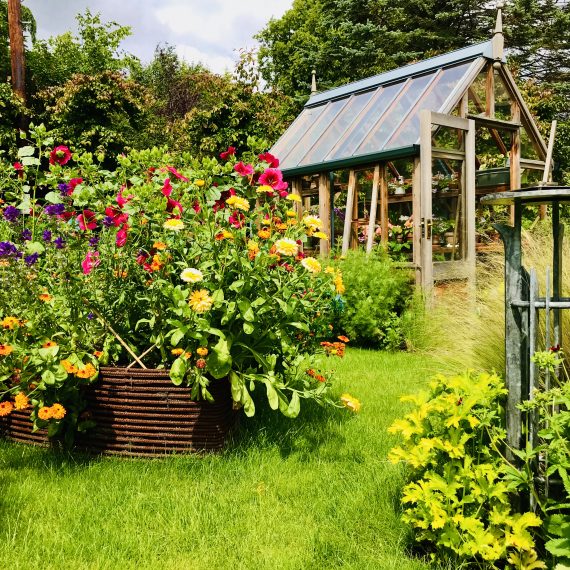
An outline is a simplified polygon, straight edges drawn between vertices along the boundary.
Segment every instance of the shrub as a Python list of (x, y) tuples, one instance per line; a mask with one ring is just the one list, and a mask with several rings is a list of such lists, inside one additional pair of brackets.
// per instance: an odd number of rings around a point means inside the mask
[(337, 328), (356, 344), (365, 347), (395, 350), (405, 345), (405, 334), (403, 313), (411, 297), (412, 291), (409, 274), (395, 266), (386, 256), (378, 254), (367, 256), (364, 252), (352, 251), (337, 264), (346, 285), (346, 304), (339, 313), (336, 323)]

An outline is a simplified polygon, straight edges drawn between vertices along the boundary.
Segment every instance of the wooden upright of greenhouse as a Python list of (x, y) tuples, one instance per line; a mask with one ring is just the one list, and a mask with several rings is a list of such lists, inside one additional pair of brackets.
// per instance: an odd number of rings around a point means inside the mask
[(281, 159), (281, 167), (294, 192), (302, 197), (301, 210), (320, 215), (329, 240), (314, 240), (312, 246), (327, 256), (331, 243), (341, 245), (343, 252), (361, 246), (369, 251), (378, 246), (386, 248), (395, 259), (406, 263), (416, 271), (416, 281), (429, 291), (435, 281), (473, 278), (476, 255), (498, 247), (493, 224), (509, 217), (509, 209), (481, 204), (481, 196), (536, 185), (542, 181), (547, 158), (547, 147), (507, 66), (504, 56), (501, 13), (499, 9), (494, 36), (490, 41), (474, 45), (311, 96), (301, 113), (274, 146), (271, 152)]

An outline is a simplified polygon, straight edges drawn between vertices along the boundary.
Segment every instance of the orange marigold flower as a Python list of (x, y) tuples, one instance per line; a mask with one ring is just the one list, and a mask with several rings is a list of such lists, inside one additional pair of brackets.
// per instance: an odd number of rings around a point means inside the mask
[(2, 356), (6, 356), (12, 353), (13, 349), (14, 348), (10, 345), (6, 344), (0, 344), (0, 355)]
[(20, 392), (15, 396), (14, 401), (14, 406), (16, 410), (22, 410), (26, 409), (29, 405), (29, 399), (26, 394), (22, 393), (24, 392)]
[(203, 357), (207, 355), (209, 351), (208, 350), (206, 347), (199, 347), (197, 350), (197, 354)]
[(51, 419), (52, 417), (52, 409), (51, 407), (43, 406), (38, 411), (38, 418), (45, 421)]
[(207, 364), (205, 359), (201, 358), (196, 361), (196, 367), (200, 369), (204, 369), (205, 368)]
[(258, 237), (262, 239), (266, 239), (270, 238), (271, 234), (271, 230), (265, 228), (260, 230), (257, 233)]
[(347, 343), (349, 342), (349, 338), (343, 335), (337, 337), (339, 341), (344, 342), (342, 343)]
[(183, 355), (182, 355), (185, 360), (187, 360), (193, 355), (191, 354), (193, 353), (185, 351)]
[(160, 256), (159, 255), (155, 255), (154, 254), (152, 263), (150, 265), (151, 270), (153, 271), (157, 271), (161, 270), (164, 266), (164, 264), (161, 260)]
[(181, 348), (175, 348), (171, 350), (171, 354), (175, 356), (179, 356), (179, 355), (183, 354), (184, 350)]
[(207, 312), (211, 308), (213, 304), (213, 300), (206, 289), (200, 289), (192, 292), (188, 302), (190, 306), (195, 312), (200, 314)]
[(159, 241), (157, 241), (153, 244), (153, 248), (160, 251), (165, 250), (166, 250), (168, 246), (164, 243)]
[(2, 401), (4, 402), (0, 402), (0, 417), (9, 415), (13, 410), (14, 406), (13, 406), (12, 402), (6, 401)]
[(60, 420), (63, 419), (66, 414), (66, 410), (65, 409), (61, 404), (57, 403), (56, 403), (51, 406), (51, 417), (56, 420)]
[(48, 302), (52, 300), (54, 298), (50, 295), (51, 294), (43, 293), (39, 295), (39, 300), (40, 300), (44, 302)]
[(95, 375), (97, 371), (95, 367), (90, 363), (89, 363), (84, 366), (84, 368), (80, 369), (75, 373), (77, 377), (86, 379), (90, 378)]
[(0, 323), (1, 324), (3, 328), (12, 330), (18, 326), (21, 326), (21, 321), (17, 318), (12, 316), (8, 316), (3, 319)]
[(74, 374), (78, 372), (78, 368), (69, 361), (69, 360), (65, 359), (60, 362), (60, 363), (68, 374)]
[(46, 341), (42, 346), (42, 348), (51, 348), (59, 345), (54, 341), (50, 340), (48, 341)]
[(121, 271), (115, 270), (113, 273), (115, 278), (116, 277), (126, 278), (128, 274), (128, 271), (124, 270), (125, 271)]
[(94, 356), (99, 359), (104, 354), (103, 351), (99, 351), (97, 350), (93, 352), (93, 354)]

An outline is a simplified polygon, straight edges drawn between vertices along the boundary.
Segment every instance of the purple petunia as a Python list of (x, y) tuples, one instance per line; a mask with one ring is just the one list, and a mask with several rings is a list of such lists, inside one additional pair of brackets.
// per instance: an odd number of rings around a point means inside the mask
[(0, 257), (18, 256), (19, 252), (15, 244), (9, 241), (0, 242)]
[(95, 316), (94, 313), (91, 312), (87, 314), (87, 319), (92, 320), (96, 317)]
[(39, 257), (39, 253), (34, 253), (29, 255), (24, 258), (24, 263), (25, 261), (26, 265), (30, 266), (34, 265), (37, 261)]
[(61, 237), (57, 237), (53, 242), (55, 245), (56, 249), (63, 249), (65, 245), (65, 243), (64, 239), (60, 236)]
[(100, 239), (98, 236), (94, 236), (89, 239), (89, 245), (92, 247), (96, 247)]
[(101, 222), (105, 227), (110, 227), (114, 225), (114, 218), (111, 216), (105, 216)]
[(13, 206), (9, 205), (4, 209), (3, 214), (4, 217), (7, 221), (12, 222), (16, 221), (17, 219), (22, 213), (19, 209)]
[(63, 204), (51, 204), (47, 206), (46, 206), (44, 210), (47, 215), (52, 216), (62, 215), (65, 210), (65, 205)]
[(57, 185), (60, 192), (60, 195), (63, 197), (67, 196), (69, 194), (70, 186), (66, 183), (61, 183)]
[(52, 232), (49, 230), (45, 230), (42, 235), (43, 240), (47, 242), (50, 242), (52, 237)]
[(32, 238), (32, 232), (28, 229), (27, 228), (23, 230), (21, 235), (23, 240), (28, 241), (30, 241)]

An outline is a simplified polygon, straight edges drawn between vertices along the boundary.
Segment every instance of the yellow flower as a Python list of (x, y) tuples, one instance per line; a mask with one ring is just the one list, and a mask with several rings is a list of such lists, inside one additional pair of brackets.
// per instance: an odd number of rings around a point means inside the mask
[(311, 215), (303, 217), (302, 221), (306, 228), (311, 231), (316, 231), (322, 229), (322, 222), (319, 217)]
[(283, 255), (294, 256), (298, 253), (298, 245), (295, 240), (288, 238), (283, 238), (276, 241), (274, 245), (276, 249), (276, 252)]
[(15, 317), (9, 316), (3, 319), (0, 323), (1, 324), (3, 328), (12, 330), (17, 327), (21, 325), (21, 323), (19, 319)]
[(20, 392), (15, 396), (14, 401), (14, 406), (16, 410), (22, 410), (26, 409), (29, 405), (29, 398), (22, 392)]
[(52, 348), (58, 346), (56, 342), (51, 340), (47, 341), (42, 345), (42, 348)]
[(348, 409), (355, 413), (360, 412), (361, 404), (358, 400), (347, 393), (343, 393), (340, 398), (341, 403)]
[(244, 198), (234, 195), (227, 199), (226, 202), (228, 205), (233, 206), (238, 209), (244, 211), (249, 211), (250, 207), (248, 200)]
[(50, 407), (42, 406), (38, 411), (38, 418), (42, 420), (48, 420), (52, 418), (52, 410)]
[(209, 295), (208, 291), (206, 289), (203, 289), (192, 292), (188, 302), (191, 308), (197, 313), (204, 313), (208, 311), (211, 307), (213, 303), (213, 299)]
[(184, 353), (184, 350), (181, 348), (175, 348), (171, 350), (171, 354), (175, 356), (179, 356)]
[(167, 244), (166, 244), (162, 242), (158, 241), (153, 244), (153, 248), (160, 251), (160, 250), (164, 250), (167, 249)]
[(13, 350), (13, 348), (11, 345), (5, 344), (0, 344), (0, 356), (7, 356), (11, 354)]
[(286, 199), (295, 202), (300, 202), (302, 201), (300, 196), (296, 194), (290, 194), (286, 196)]
[(14, 407), (12, 403), (8, 401), (2, 401), (4, 402), (0, 402), (0, 417), (9, 415), (12, 411)]
[(314, 237), (321, 239), (327, 240), (329, 239), (327, 235), (323, 232), (322, 231), (318, 231), (314, 233), (313, 236)]
[(334, 284), (336, 289), (336, 293), (341, 295), (345, 292), (345, 288), (342, 277), (342, 273), (338, 270), (337, 272), (334, 279)]
[(179, 231), (185, 228), (184, 222), (179, 219), (173, 218), (165, 221), (163, 225), (164, 228), (167, 229), (175, 231)]
[(295, 218), (297, 215), (295, 211), (293, 210), (289, 210), (286, 212), (286, 216), (290, 218)]
[(329, 266), (327, 266), (324, 271), (325, 274), (333, 274), (335, 273), (335, 269), (333, 267)]
[(75, 373), (77, 377), (86, 379), (91, 377), (95, 375), (97, 371), (95, 367), (90, 363), (89, 363), (85, 365), (85, 367), (79, 370)]
[(318, 260), (312, 257), (307, 257), (301, 260), (301, 265), (311, 273), (317, 273), (321, 272), (321, 265)]
[(264, 239), (268, 239), (271, 235), (271, 231), (268, 229), (261, 229), (263, 230), (259, 230), (257, 234), (259, 238)]
[(51, 406), (51, 417), (54, 419), (59, 420), (63, 419), (66, 413), (66, 411), (64, 407), (60, 404), (56, 403)]
[(209, 352), (207, 348), (205, 347), (199, 347), (197, 350), (197, 354), (201, 356), (206, 356), (208, 353)]
[(50, 294), (44, 293), (39, 295), (39, 300), (43, 301), (44, 302), (48, 302), (52, 300), (53, 298)]
[(194, 184), (199, 187), (203, 187), (205, 185), (205, 181), (203, 179), (199, 179), (194, 181)]
[(203, 280), (203, 275), (201, 271), (195, 268), (185, 268), (181, 273), (181, 279), (188, 283), (196, 283)]
[(259, 187), (258, 187), (256, 191), (259, 194), (267, 193), (268, 194), (273, 194), (273, 189), (271, 186), (267, 185), (263, 185)]

